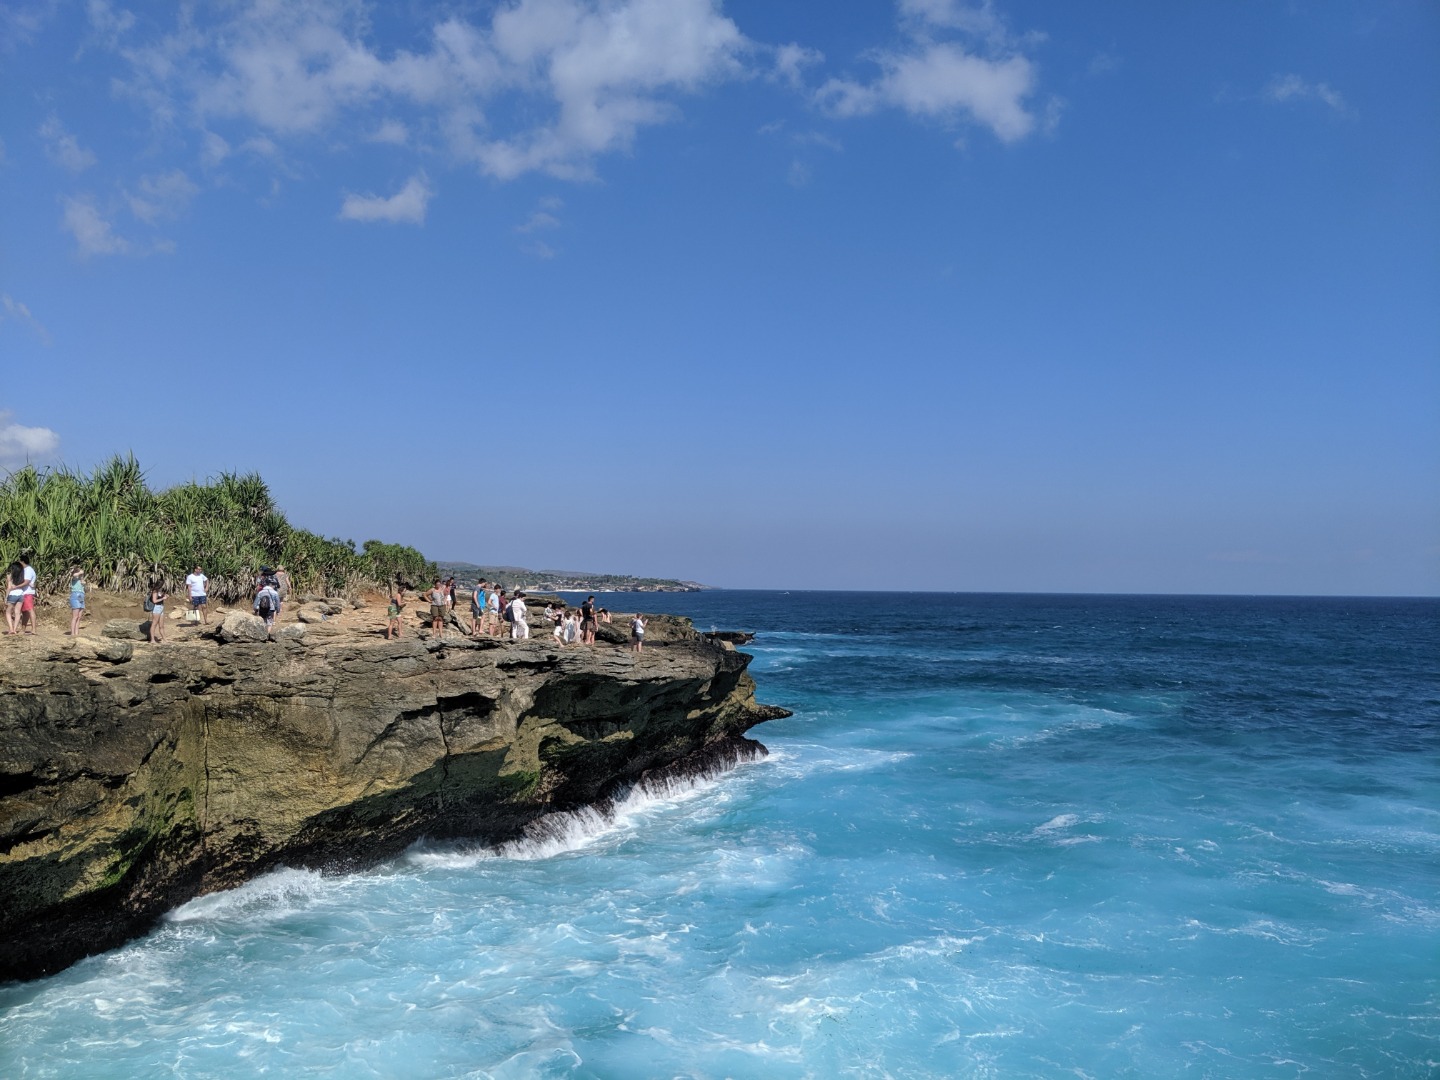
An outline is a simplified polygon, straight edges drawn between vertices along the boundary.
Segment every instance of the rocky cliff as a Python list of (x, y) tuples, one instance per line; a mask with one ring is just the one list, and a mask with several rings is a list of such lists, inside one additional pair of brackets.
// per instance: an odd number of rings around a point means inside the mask
[(744, 732), (786, 711), (756, 704), (746, 655), (679, 625), (638, 655), (612, 646), (558, 648), (546, 642), (404, 640), (321, 633), (257, 643), (223, 642), (214, 637), (158, 646), (113, 639), (7, 641), (0, 653), (0, 979), (33, 978), (142, 933), (166, 910), (198, 894), (233, 886), (277, 864), (343, 868), (387, 858), (423, 836), (507, 840), (546, 813), (595, 801), (655, 770), (703, 770), (765, 751)]

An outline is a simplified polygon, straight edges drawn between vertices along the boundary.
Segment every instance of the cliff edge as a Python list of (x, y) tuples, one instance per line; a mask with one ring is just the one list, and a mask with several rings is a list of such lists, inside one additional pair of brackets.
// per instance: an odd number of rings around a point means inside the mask
[(503, 842), (546, 813), (591, 803), (655, 771), (705, 771), (766, 751), (743, 733), (759, 722), (789, 714), (755, 702), (747, 655), (678, 624), (641, 655), (610, 646), (560, 648), (542, 641), (375, 639), (316, 635), (256, 643), (206, 641), (154, 646), (111, 638), (15, 641), (0, 656), (0, 979), (32, 979), (145, 932), (164, 912), (196, 895), (234, 886), (278, 864), (347, 869), (391, 856), (423, 836)]

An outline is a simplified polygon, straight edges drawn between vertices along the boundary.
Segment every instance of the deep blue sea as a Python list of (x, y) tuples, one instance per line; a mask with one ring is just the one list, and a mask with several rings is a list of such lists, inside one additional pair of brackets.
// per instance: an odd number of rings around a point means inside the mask
[(715, 780), (634, 793), (614, 818), (575, 815), (558, 838), (497, 851), (432, 843), (369, 872), (335, 877), (293, 869), (185, 905), (147, 938), (37, 983), (0, 987), (0, 1075), (7, 1077), (730, 1077), (1433, 1078), (1440, 1074), (1440, 601), (736, 592), (643, 597), (644, 608), (692, 615), (700, 628), (752, 628), (759, 697), (796, 713), (754, 730), (772, 754)]

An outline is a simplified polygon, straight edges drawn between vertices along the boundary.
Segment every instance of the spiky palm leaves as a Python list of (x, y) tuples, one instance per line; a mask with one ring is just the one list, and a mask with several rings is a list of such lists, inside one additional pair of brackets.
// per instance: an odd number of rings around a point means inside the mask
[(289, 526), (259, 475), (224, 473), (209, 484), (185, 483), (155, 494), (146, 487), (143, 471), (133, 455), (113, 457), (88, 476), (61, 468), (41, 471), (29, 466), (0, 479), (0, 559), (6, 565), (21, 553), (30, 553), (42, 591), (58, 591), (67, 581), (70, 566), (82, 566), (95, 586), (118, 591), (141, 591), (156, 579), (173, 591), (197, 562), (205, 568), (212, 595), (229, 602), (248, 595), (258, 566), (285, 564), (297, 589), (332, 594), (353, 591), (373, 582), (393, 580), (392, 566), (371, 557), (372, 548), (405, 553), (408, 561), (430, 568), (418, 551), (372, 541), (358, 554), (352, 542), (325, 538)]

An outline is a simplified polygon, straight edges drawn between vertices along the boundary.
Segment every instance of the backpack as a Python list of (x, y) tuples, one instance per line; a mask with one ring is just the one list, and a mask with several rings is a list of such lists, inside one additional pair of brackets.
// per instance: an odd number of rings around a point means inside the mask
[(143, 610), (146, 612), (153, 612), (154, 606), (151, 596), (148, 592), (143, 605)]
[(271, 600), (268, 593), (262, 592), (257, 599), (257, 610), (262, 616), (270, 614), (271, 608)]
[(503, 615), (504, 621), (512, 623), (514, 622), (514, 616), (511, 604), (507, 604), (503, 610)]

